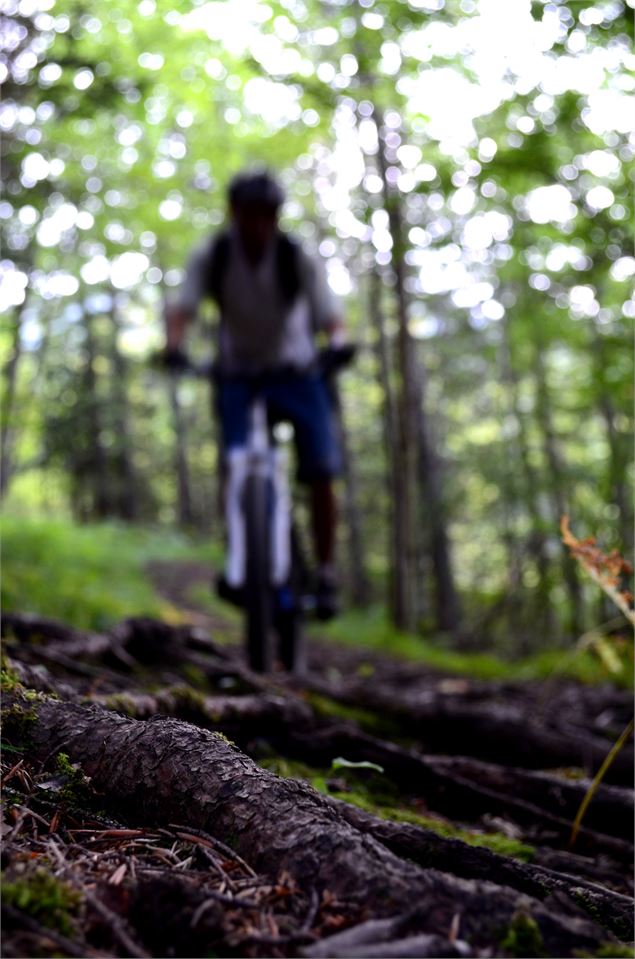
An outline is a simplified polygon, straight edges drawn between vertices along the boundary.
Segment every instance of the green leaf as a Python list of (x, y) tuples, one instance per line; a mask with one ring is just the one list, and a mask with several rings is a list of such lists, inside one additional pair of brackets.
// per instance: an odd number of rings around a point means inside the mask
[(337, 757), (332, 761), (331, 768), (332, 770), (343, 769), (370, 769), (383, 774), (385, 770), (379, 765), (369, 761), (361, 761), (357, 762), (348, 760), (342, 757)]

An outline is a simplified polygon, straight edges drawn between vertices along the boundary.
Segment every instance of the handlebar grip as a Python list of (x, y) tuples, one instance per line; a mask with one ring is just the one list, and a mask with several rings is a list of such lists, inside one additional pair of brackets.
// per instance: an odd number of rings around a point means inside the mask
[(167, 369), (171, 371), (183, 371), (189, 367), (189, 362), (187, 356), (181, 349), (177, 348), (178, 349), (166, 349), (164, 356), (164, 364)]

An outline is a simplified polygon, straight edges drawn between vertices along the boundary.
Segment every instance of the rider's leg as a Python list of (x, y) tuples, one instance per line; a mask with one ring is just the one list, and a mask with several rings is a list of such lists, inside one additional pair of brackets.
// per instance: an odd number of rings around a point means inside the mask
[(311, 506), (312, 528), (316, 557), (319, 568), (325, 571), (334, 571), (337, 522), (337, 503), (333, 480), (329, 478), (314, 480), (311, 484)]
[(224, 517), (227, 542), (225, 571), (217, 580), (216, 587), (220, 597), (239, 604), (242, 600), (241, 589), (244, 578), (245, 552), (244, 531), (241, 500), (246, 467), (246, 445), (248, 426), (248, 412), (251, 396), (249, 385), (243, 379), (221, 379), (216, 385), (215, 405), (221, 428)]
[(317, 614), (323, 619), (331, 618), (338, 611), (335, 557), (337, 514), (334, 480), (341, 473), (341, 451), (331, 398), (324, 383), (318, 376), (295, 377), (270, 391), (271, 409), (275, 419), (289, 419), (294, 427), (299, 464), (298, 479), (309, 486), (313, 537), (318, 569), (317, 596)]

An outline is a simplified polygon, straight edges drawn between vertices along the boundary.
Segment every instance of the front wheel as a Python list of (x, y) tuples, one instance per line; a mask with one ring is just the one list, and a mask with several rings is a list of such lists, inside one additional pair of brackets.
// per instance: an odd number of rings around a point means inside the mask
[(296, 676), (305, 675), (307, 667), (303, 617), (300, 610), (296, 609), (277, 611), (275, 626), (279, 640), (279, 649), (280, 659), (285, 669)]
[(258, 672), (269, 672), (272, 668), (271, 630), (272, 622), (272, 591), (270, 583), (269, 506), (269, 484), (267, 478), (252, 474), (247, 478), (245, 488), (244, 509), (246, 529), (246, 553), (245, 603), (248, 661), (251, 669)]

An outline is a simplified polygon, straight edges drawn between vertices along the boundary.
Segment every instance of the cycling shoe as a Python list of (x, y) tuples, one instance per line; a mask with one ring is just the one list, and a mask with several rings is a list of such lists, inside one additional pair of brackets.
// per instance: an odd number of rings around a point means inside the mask
[(218, 597), (240, 608), (244, 607), (244, 591), (243, 587), (235, 587), (230, 585), (224, 575), (219, 575), (216, 580), (215, 586)]
[(317, 580), (315, 595), (315, 614), (316, 618), (322, 621), (327, 621), (337, 616), (340, 612), (339, 590), (335, 577), (331, 576), (320, 575)]

